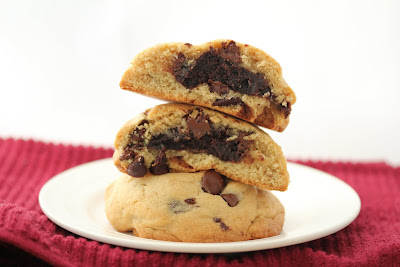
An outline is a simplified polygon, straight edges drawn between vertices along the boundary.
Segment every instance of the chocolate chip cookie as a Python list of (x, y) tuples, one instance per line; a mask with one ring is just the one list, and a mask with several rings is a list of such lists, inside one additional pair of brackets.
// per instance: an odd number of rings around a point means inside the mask
[(229, 40), (216, 40), (200, 45), (193, 45), (186, 43), (167, 43), (157, 45), (142, 52), (134, 58), (129, 69), (125, 73), (120, 83), (122, 89), (128, 90), (172, 101), (198, 105), (218, 110), (236, 117), (276, 131), (283, 131), (287, 126), (292, 105), (297, 101), (295, 94), (282, 77), (282, 71), (280, 65), (270, 56), (261, 50), (249, 45)]
[(143, 177), (147, 174), (161, 175), (170, 172), (193, 172), (213, 169), (230, 178), (243, 183), (254, 185), (265, 189), (285, 191), (288, 185), (289, 177), (286, 166), (286, 160), (280, 148), (268, 135), (253, 124), (237, 119), (223, 113), (202, 107), (183, 104), (171, 103), (157, 106), (129, 121), (118, 132), (115, 142), (114, 163), (120, 171), (128, 174), (133, 177)]
[(137, 179), (127, 175), (123, 175), (112, 183), (106, 190), (105, 199), (106, 214), (113, 227), (119, 231), (132, 231), (135, 236), (146, 238), (171, 241), (194, 242), (221, 242), (240, 241), (263, 238), (277, 235), (281, 232), (284, 220), (284, 209), (280, 202), (271, 192), (249, 185), (228, 179), (214, 171), (210, 170), (206, 172), (186, 173), (170, 173), (162, 175), (148, 175), (140, 179)]

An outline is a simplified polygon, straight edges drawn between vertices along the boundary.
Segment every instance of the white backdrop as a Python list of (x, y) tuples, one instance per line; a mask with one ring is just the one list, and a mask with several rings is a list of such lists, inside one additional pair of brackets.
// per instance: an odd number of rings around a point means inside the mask
[(148, 47), (161, 42), (180, 41), (196, 44), (219, 38), (229, 38), (259, 47), (274, 57), (282, 66), (285, 79), (299, 98), (293, 109), (289, 126), (283, 133), (268, 132), (283, 149), (289, 159), (381, 160), (400, 165), (400, 113), (396, 105), (400, 97), (400, 1), (176, 1), (38, 1), (1, 1), (0, 3), (0, 138), (12, 137), (31, 138), (46, 141), (111, 147), (116, 133), (123, 123), (140, 112), (162, 102), (119, 89), (119, 80), (135, 54)]

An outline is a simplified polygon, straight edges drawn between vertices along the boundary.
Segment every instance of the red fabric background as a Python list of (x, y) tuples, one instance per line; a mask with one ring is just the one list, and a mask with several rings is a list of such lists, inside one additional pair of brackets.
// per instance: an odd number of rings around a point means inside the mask
[(0, 139), (0, 265), (9, 265), (14, 264), (44, 266), (48, 264), (59, 266), (163, 266), (167, 265), (180, 266), (258, 266), (285, 265), (320, 266), (324, 265), (335, 266), (400, 266), (400, 167), (395, 168), (383, 163), (340, 163), (307, 161), (302, 163), (335, 175), (352, 186), (360, 195), (362, 206), (359, 217), (345, 229), (321, 239), (293, 246), (269, 250), (245, 253), (229, 254), (186, 254), (155, 252), (123, 248), (101, 243), (77, 236), (55, 225), (42, 212), (38, 203), (38, 194), (42, 185), (54, 175), (79, 164), (94, 160), (112, 156), (112, 149), (77, 146), (58, 145), (28, 140)]

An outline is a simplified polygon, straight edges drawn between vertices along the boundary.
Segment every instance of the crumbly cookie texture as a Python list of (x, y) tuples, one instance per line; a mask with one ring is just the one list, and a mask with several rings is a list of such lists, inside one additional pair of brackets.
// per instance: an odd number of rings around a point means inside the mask
[(289, 177), (285, 158), (280, 147), (264, 132), (254, 125), (222, 113), (202, 107), (175, 103), (169, 103), (154, 107), (126, 123), (118, 132), (115, 141), (115, 151), (113, 157), (114, 163), (121, 172), (126, 173), (134, 177), (142, 177), (149, 173), (161, 175), (170, 172), (195, 172), (213, 169), (226, 176), (237, 181), (270, 190), (277, 190), (284, 191), (288, 188)]
[(213, 194), (205, 191), (203, 183), (205, 172), (197, 172), (195, 173), (170, 173), (162, 175), (148, 175), (140, 179), (136, 179), (124, 174), (117, 179), (107, 188), (105, 196), (105, 206), (106, 214), (112, 226), (119, 231), (132, 231), (135, 236), (152, 239), (171, 241), (190, 242), (220, 242), (241, 241), (268, 237), (280, 234), (284, 221), (284, 209), (280, 202), (271, 192), (225, 178), (220, 194)]
[(125, 72), (120, 83), (120, 88), (171, 101), (198, 105), (218, 110), (239, 118), (276, 131), (283, 131), (288, 124), (291, 107), (296, 101), (295, 94), (282, 77), (282, 71), (280, 65), (270, 56), (258, 48), (230, 40), (217, 40), (199, 45), (193, 45), (186, 43), (168, 43), (160, 44), (145, 50), (134, 58), (129, 69)]

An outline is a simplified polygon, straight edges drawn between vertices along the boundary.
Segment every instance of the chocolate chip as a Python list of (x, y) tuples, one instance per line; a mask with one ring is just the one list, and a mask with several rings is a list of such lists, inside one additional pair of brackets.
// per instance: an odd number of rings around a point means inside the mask
[[(132, 141), (141, 142), (146, 131), (146, 128), (142, 127), (141, 129), (137, 128), (132, 132), (130, 136), (131, 136)], [(148, 124), (148, 122), (147, 120), (143, 120), (138, 126), (138, 127), (144, 125), (144, 124)]]
[(223, 188), (225, 185), (222, 175), (217, 172), (213, 170), (209, 170), (204, 173), (202, 180), (202, 187), (205, 192), (215, 195), (217, 195), (221, 193)]
[(220, 228), (224, 231), (231, 229), (228, 227), (230, 226), (228, 226), (223, 222), (221, 218), (215, 217), (214, 216), (213, 221), (220, 224)]
[(233, 41), (231, 41), (227, 44), (226, 42), (222, 42), (222, 48), (218, 51), (221, 56), (222, 57), (227, 60), (234, 63), (240, 63), (241, 61), (240, 52), (239, 47), (237, 47), (235, 42)]
[(151, 173), (157, 175), (161, 175), (169, 172), (169, 169), (167, 164), (167, 160), (165, 152), (165, 147), (163, 147), (153, 163), (151, 164), (150, 169), (149, 169)]
[(212, 105), (213, 106), (227, 106), (241, 104), (244, 102), (238, 97), (232, 97), (234, 98), (226, 99), (220, 99), (215, 101)]
[(160, 175), (165, 174), (169, 172), (169, 170), (168, 166), (164, 163), (157, 164), (156, 161), (150, 168), (150, 172), (155, 175)]
[(236, 195), (231, 193), (227, 194), (221, 194), (221, 197), (227, 202), (230, 207), (235, 207), (238, 203), (239, 201)]
[(136, 135), (133, 135), (132, 133), (131, 138), (132, 140), (138, 142), (142, 140), (142, 138)]
[(122, 160), (120, 161), (131, 159), (135, 157), (135, 154), (133, 148), (130, 146), (126, 146), (128, 147), (125, 147), (123, 152), (121, 154), (119, 158), (119, 160)]
[(139, 156), (129, 165), (127, 169), (127, 173), (131, 176), (136, 177), (142, 177), (146, 175), (147, 173), (147, 168), (145, 165), (143, 156)]
[(192, 45), (193, 44), (187, 43), (184, 44), (190, 48)]
[(190, 205), (192, 205), (196, 204), (196, 202), (195, 198), (189, 198), (184, 200), (185, 202), (186, 203)]
[(221, 95), (227, 94), (229, 91), (229, 87), (221, 82), (218, 81), (214, 82), (211, 80), (209, 80), (208, 83), (210, 92), (213, 92), (218, 94)]
[(204, 115), (203, 113), (199, 113), (196, 117), (196, 118), (187, 117), (187, 125), (189, 130), (193, 135), (193, 136), (197, 138), (201, 138), (204, 135), (209, 132), (211, 128), (209, 123), (208, 116)]

